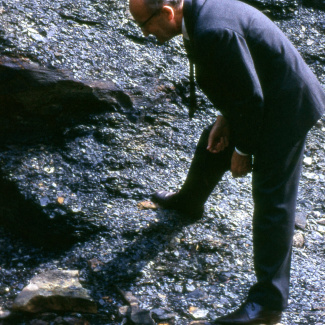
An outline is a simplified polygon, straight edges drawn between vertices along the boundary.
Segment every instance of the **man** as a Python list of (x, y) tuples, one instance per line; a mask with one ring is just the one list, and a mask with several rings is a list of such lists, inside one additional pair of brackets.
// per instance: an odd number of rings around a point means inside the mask
[[(234, 177), (243, 176), (252, 171), (252, 188), (254, 203), (253, 228), (254, 260), (257, 283), (250, 289), (247, 300), (235, 311), (216, 320), (216, 324), (274, 324), (280, 321), (282, 311), (286, 308), (288, 299), (292, 239), (294, 230), (296, 199), (306, 135), (309, 130), (324, 113), (325, 96), (322, 87), (296, 50), (279, 29), (261, 13), (248, 5), (235, 0), (130, 0), (130, 11), (146, 37), (152, 33), (162, 43), (183, 32), (185, 45), (190, 59), (195, 65), (197, 83), (222, 115), (218, 116), (214, 125), (204, 131), (199, 141), (187, 178), (180, 191), (176, 193), (158, 191), (152, 198), (163, 207), (177, 209), (193, 221), (202, 216), (204, 203), (226, 170), (230, 169)], [(252, 170), (252, 156), (254, 157), (254, 165)]]

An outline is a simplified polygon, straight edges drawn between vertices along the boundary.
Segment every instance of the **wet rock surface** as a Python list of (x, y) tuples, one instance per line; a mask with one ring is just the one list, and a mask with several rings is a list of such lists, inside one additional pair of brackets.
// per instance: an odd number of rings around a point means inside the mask
[[(157, 323), (181, 324), (208, 322), (238, 306), (254, 281), (252, 258), (251, 218), (253, 207), (250, 191), (251, 176), (235, 180), (227, 173), (207, 203), (205, 218), (191, 226), (178, 222), (176, 213), (137, 204), (147, 201), (151, 193), (158, 189), (175, 190), (183, 183), (198, 138), (204, 126), (213, 121), (216, 111), (202, 94), (197, 93), (201, 110), (189, 121), (187, 107), (189, 94), (187, 61), (180, 36), (162, 47), (152, 38), (145, 39), (130, 17), (126, 1), (66, 0), (52, 2), (45, 0), (0, 0), (0, 50), (2, 55), (30, 60), (48, 69), (68, 70), (79, 82), (107, 82), (123, 92), (123, 98), (130, 98), (130, 102), (120, 101), (112, 107), (87, 107), (86, 112), (52, 107), (52, 116), (44, 120), (35, 112), (27, 112), (14, 105), (8, 109), (1, 107), (0, 156), (1, 171), (0, 194), (0, 324), (115, 324), (139, 321), (141, 314)], [(324, 140), (325, 122), (324, 117), (310, 133), (306, 149), (297, 207), (298, 213), (305, 218), (297, 231), (293, 255), (290, 305), (283, 317), (282, 324), (324, 324), (324, 291), (325, 179)], [(13, 301), (36, 274), (55, 269), (79, 270), (81, 283), (89, 291), (98, 308), (98, 314), (67, 312), (46, 312), (33, 315), (13, 312)], [(294, 43), (325, 86), (324, 47), (325, 15), (323, 1), (257, 1), (251, 1), (272, 18)], [(128, 292), (137, 299), (136, 307), (121, 294)]]

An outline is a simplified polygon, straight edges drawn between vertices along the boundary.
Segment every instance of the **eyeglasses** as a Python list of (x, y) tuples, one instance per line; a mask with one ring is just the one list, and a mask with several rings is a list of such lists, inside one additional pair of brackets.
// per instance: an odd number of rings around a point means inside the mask
[(140, 27), (139, 28), (143, 29), (148, 22), (156, 15), (160, 12), (160, 9), (159, 9), (157, 10), (153, 13), (153, 14), (148, 17), (150, 18), (147, 18), (144, 22), (140, 23), (138, 23), (136, 24)]

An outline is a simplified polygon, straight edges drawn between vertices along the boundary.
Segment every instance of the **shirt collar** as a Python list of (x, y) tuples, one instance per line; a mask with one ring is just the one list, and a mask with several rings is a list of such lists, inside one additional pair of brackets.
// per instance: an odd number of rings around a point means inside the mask
[(187, 31), (186, 29), (184, 17), (182, 19), (182, 31), (183, 37), (187, 40), (189, 40), (189, 36)]

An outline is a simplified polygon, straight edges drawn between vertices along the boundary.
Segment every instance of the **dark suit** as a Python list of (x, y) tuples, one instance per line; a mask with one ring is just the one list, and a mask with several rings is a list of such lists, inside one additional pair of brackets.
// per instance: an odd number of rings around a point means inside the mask
[(321, 86), (314, 75), (293, 46), (279, 29), (266, 17), (254, 8), (235, 0), (184, 0), (184, 15), (185, 25), (190, 39), (186, 47), (195, 65), (197, 82), (203, 91), (229, 122), (231, 131), (231, 144), (224, 152), (214, 155), (206, 151), (209, 129), (204, 132), (200, 140), (186, 181), (181, 190), (183, 194), (199, 204), (205, 201), (223, 174), (230, 166), (230, 161), (234, 146), (244, 153), (254, 154), (253, 184), (254, 214), (253, 218), (254, 260), (258, 283), (251, 288), (248, 299), (273, 309), (282, 310), (286, 307), (288, 296), (290, 262), (296, 200), (305, 140), (308, 131), (324, 113), (325, 96)]

